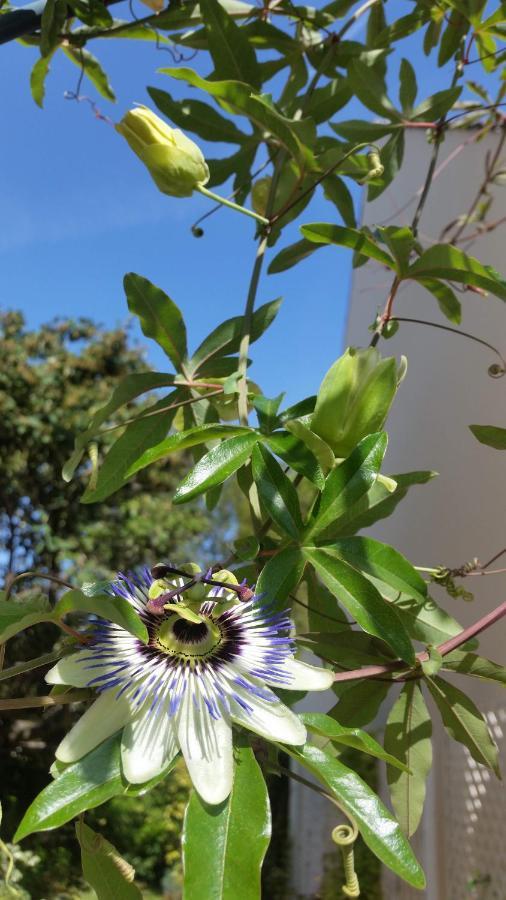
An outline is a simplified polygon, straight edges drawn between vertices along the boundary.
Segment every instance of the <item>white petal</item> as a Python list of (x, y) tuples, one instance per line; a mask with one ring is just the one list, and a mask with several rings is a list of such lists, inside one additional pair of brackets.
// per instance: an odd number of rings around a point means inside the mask
[(78, 760), (110, 736), (119, 730), (131, 717), (131, 708), (123, 696), (117, 699), (114, 693), (107, 691), (100, 695), (78, 721), (62, 741), (56, 751), (56, 756), (60, 761), (68, 763)]
[(46, 673), (45, 678), (46, 682), (50, 684), (60, 684), (69, 685), (77, 687), (85, 687), (93, 678), (96, 671), (86, 667), (91, 663), (83, 658), (85, 654), (81, 653), (73, 653), (61, 659)]
[(236, 690), (244, 701), (251, 707), (251, 711), (244, 710), (237, 701), (231, 700), (231, 711), (232, 719), (247, 728), (272, 741), (278, 741), (289, 744), (300, 745), (305, 743), (307, 734), (305, 726), (295, 714), (279, 700), (266, 701), (244, 690)]
[(132, 783), (143, 783), (158, 775), (166, 768), (178, 751), (175, 730), (172, 720), (168, 717), (165, 704), (160, 711), (149, 713), (149, 706), (145, 707), (145, 712), (125, 726), (122, 736), (122, 747), (121, 751), (123, 771), (127, 780)]
[(213, 719), (197, 695), (197, 707), (193, 701), (190, 681), (187, 685), (182, 702), (177, 725), (179, 743), (193, 784), (203, 800), (210, 804), (219, 804), (227, 798), (232, 788), (233, 771), (232, 732), (230, 721), (222, 717)]
[(331, 687), (334, 682), (334, 673), (330, 670), (310, 665), (296, 659), (290, 658), (283, 665), (283, 671), (287, 676), (287, 681), (283, 683), (266, 681), (266, 683), (276, 686), (283, 689), (293, 690), (320, 691), (326, 690)]

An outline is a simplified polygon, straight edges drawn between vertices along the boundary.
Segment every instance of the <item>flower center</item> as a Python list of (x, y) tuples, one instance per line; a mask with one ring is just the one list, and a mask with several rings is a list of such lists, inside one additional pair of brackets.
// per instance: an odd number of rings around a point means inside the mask
[(155, 644), (159, 650), (169, 655), (187, 658), (186, 659), (207, 657), (222, 643), (221, 631), (215, 622), (202, 622), (194, 623), (176, 615), (172, 615), (160, 624), (155, 640)]

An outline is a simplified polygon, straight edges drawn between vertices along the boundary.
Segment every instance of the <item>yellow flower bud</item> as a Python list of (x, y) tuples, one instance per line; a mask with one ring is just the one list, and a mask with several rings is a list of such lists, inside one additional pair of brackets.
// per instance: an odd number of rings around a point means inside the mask
[(125, 138), (131, 148), (146, 166), (160, 191), (171, 196), (182, 197), (190, 196), (197, 186), (206, 184), (209, 179), (209, 169), (200, 148), (180, 130), (172, 128), (145, 106), (138, 106), (127, 113), (115, 129)]

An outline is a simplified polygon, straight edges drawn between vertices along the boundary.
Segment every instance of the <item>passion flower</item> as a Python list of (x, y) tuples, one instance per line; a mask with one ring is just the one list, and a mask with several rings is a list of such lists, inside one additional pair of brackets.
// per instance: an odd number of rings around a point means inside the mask
[[(210, 572), (196, 575), (193, 565), (193, 577), (171, 577), (169, 582), (153, 578), (147, 569), (139, 574), (119, 575), (111, 589), (133, 606), (150, 635), (147, 645), (116, 624), (103, 620), (96, 625), (92, 644), (60, 660), (45, 676), (49, 683), (94, 688), (100, 694), (56, 749), (56, 757), (67, 764), (79, 759), (122, 728), (121, 753), (124, 776), (132, 783), (144, 783), (162, 772), (181, 749), (195, 788), (207, 803), (220, 804), (230, 793), (233, 777), (233, 725), (242, 726), (271, 741), (297, 745), (305, 743), (306, 730), (298, 716), (285, 705), (271, 688), (302, 690), (326, 690), (333, 682), (332, 672), (294, 660), (295, 647), (289, 633), (292, 625), (285, 612), (279, 612), (224, 570), (217, 585)], [(197, 589), (205, 586), (204, 599)]]

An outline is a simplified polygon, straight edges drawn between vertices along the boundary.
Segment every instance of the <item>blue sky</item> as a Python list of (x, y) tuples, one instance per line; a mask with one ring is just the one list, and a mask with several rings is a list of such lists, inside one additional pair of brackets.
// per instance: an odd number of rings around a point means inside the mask
[[(125, 271), (136, 271), (160, 285), (183, 310), (193, 347), (221, 320), (242, 312), (254, 253), (254, 225), (246, 218), (224, 209), (205, 223), (205, 237), (198, 241), (189, 233), (192, 222), (209, 208), (209, 201), (197, 196), (182, 201), (158, 194), (145, 170), (110, 124), (95, 118), (88, 103), (65, 100), (64, 91), (75, 89), (79, 70), (58, 53), (47, 81), (45, 106), (42, 111), (32, 102), (28, 78), (38, 50), (13, 43), (0, 47), (0, 101), (5, 135), (0, 148), (2, 200), (0, 207), (0, 305), (23, 310), (31, 327), (56, 316), (89, 316), (108, 326), (125, 322), (127, 311), (121, 283)], [(268, 396), (286, 388), (290, 402), (315, 391), (326, 369), (341, 351), (349, 287), (351, 253), (329, 247), (285, 275), (265, 276), (260, 285), (258, 304), (282, 295), (285, 300), (277, 320), (255, 349), (253, 375)], [(85, 80), (81, 92), (96, 101), (101, 111), (116, 122), (133, 102), (150, 102), (144, 87), (149, 84), (168, 89), (176, 96), (186, 96), (189, 90), (156, 72), (157, 68), (173, 65), (171, 57), (148, 42), (102, 40), (90, 46), (108, 72), (119, 101), (114, 105), (99, 97)], [(424, 96), (448, 85), (448, 76), (419, 54), (409, 55), (415, 61)], [(336, 220), (335, 210), (319, 196), (300, 221)], [(166, 367), (162, 352), (142, 338), (153, 367)], [(233, 151), (233, 146), (213, 144), (203, 148), (213, 157)], [(298, 238), (297, 226), (289, 227), (278, 248)], [(362, 114), (354, 102), (339, 114), (345, 119)], [(397, 1), (392, 7), (400, 16), (410, 10), (410, 3)], [(361, 23), (348, 36), (360, 39)], [(418, 46), (421, 38), (415, 35), (406, 48)], [(122, 6), (114, 7), (117, 16), (128, 15)], [(144, 15), (144, 7), (138, 6), (137, 15)], [(199, 60), (188, 64), (199, 68)]]

